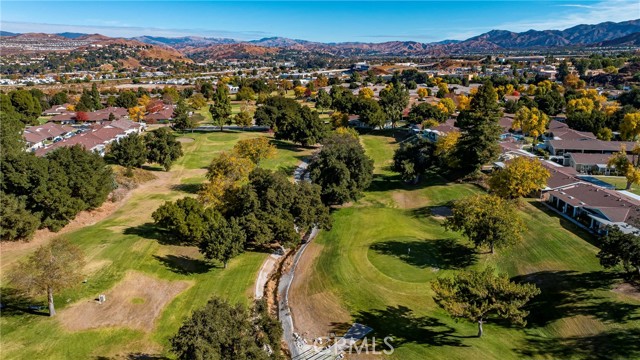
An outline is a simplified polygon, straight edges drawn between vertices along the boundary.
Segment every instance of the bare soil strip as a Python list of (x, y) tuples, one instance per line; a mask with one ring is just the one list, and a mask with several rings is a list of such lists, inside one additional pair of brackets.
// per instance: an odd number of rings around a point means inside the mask
[(117, 284), (111, 289), (105, 292), (106, 302), (100, 304), (94, 299), (81, 301), (72, 305), (60, 312), (58, 319), (67, 330), (74, 331), (81, 331), (95, 328), (114, 327), (127, 327), (148, 332), (153, 331), (156, 319), (168, 303), (180, 293), (191, 286), (193, 282), (185, 281), (175, 281), (163, 280), (137, 272), (129, 272), (122, 281)]

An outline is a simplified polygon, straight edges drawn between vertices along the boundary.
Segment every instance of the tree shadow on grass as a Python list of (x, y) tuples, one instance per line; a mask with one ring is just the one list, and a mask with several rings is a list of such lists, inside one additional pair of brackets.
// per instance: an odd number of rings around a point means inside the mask
[[(309, 148), (307, 148), (300, 146), (296, 144), (280, 140), (272, 139), (271, 138), (270, 143), (277, 147), (277, 149), (281, 150), (285, 150), (295, 152), (302, 152)], [(307, 156), (302, 156), (303, 158)]]
[(417, 316), (407, 307), (399, 305), (399, 306), (389, 306), (384, 309), (376, 309), (368, 311), (361, 311), (354, 316), (355, 322), (368, 326), (374, 329), (371, 335), (379, 339), (389, 336), (393, 337), (392, 344), (395, 347), (408, 343), (424, 344), (434, 346), (464, 346), (459, 339), (453, 335), (454, 329), (441, 322), (436, 318), (425, 316)]
[(133, 354), (129, 354), (127, 358), (129, 360), (169, 360), (170, 358), (160, 355), (155, 355), (143, 353), (135, 353)]
[[(145, 353), (137, 352), (139, 353), (133, 353), (127, 354), (127, 355), (125, 359), (130, 360), (167, 360), (170, 358), (161, 355)], [(101, 357), (96, 357), (96, 360), (97, 360)], [(111, 358), (107, 358), (105, 359), (109, 359)]]
[(163, 172), (166, 170), (160, 165), (156, 165), (158, 164), (152, 165), (148, 164), (144, 164), (141, 168), (145, 170), (156, 172)]
[(460, 243), (454, 239), (437, 239), (433, 240), (418, 240), (409, 242), (405, 242), (392, 240), (373, 244), (371, 249), (381, 254), (396, 257), (410, 265), (422, 268), (431, 267), (443, 269), (461, 269), (473, 265), (477, 260), (477, 256), (474, 250)]
[(640, 359), (640, 329), (617, 329), (587, 336), (578, 336), (563, 338), (531, 337), (527, 338), (525, 346), (515, 351), (524, 357), (528, 358), (535, 357), (539, 357), (561, 359), (582, 359), (586, 360), (607, 359)]
[(154, 240), (163, 245), (181, 245), (180, 241), (174, 239), (166, 233), (157, 227), (154, 223), (149, 222), (137, 226), (126, 228), (123, 232), (124, 235), (135, 235), (144, 238)]
[(366, 191), (373, 192), (382, 192), (400, 189), (404, 189), (408, 187), (399, 174), (392, 175), (388, 175), (374, 174), (373, 178), (370, 185)]
[(597, 271), (586, 273), (581, 273), (573, 271), (543, 271), (513, 278), (517, 282), (528, 282), (536, 284), (541, 289), (541, 294), (535, 297), (525, 308), (531, 312), (527, 318), (528, 326), (537, 327), (543, 327), (556, 320), (579, 315), (592, 316), (604, 322), (609, 322), (621, 324), (633, 321), (640, 321), (640, 305), (614, 301), (595, 295), (593, 291), (609, 291), (616, 282), (617, 275), (611, 272)]
[(423, 218), (435, 216), (448, 217), (452, 215), (452, 210), (453, 204), (452, 202), (448, 202), (443, 204), (439, 205), (424, 206), (410, 210), (411, 216), (417, 218)]
[[(405, 182), (402, 178), (400, 174), (387, 175), (379, 174), (374, 174), (371, 184), (367, 190), (368, 191), (385, 191), (398, 190), (400, 189), (409, 191), (423, 189), (432, 186), (441, 186), (449, 184), (447, 180), (441, 176), (430, 173), (420, 175), (420, 180), (416, 184)], [(388, 170), (393, 170), (390, 168), (384, 168)]]
[(196, 259), (182, 255), (177, 256), (175, 255), (168, 255), (162, 256), (154, 255), (154, 258), (160, 262), (172, 272), (183, 275), (201, 274), (207, 272), (215, 266), (201, 259)]
[(175, 191), (179, 191), (191, 194), (196, 194), (201, 190), (202, 186), (200, 183), (185, 183), (181, 184), (171, 185), (171, 189)]
[(2, 305), (1, 314), (3, 317), (8, 316), (17, 316), (27, 314), (45, 316), (49, 316), (47, 304), (43, 302), (36, 301), (19, 290), (14, 288), (2, 287), (0, 290), (0, 302)]

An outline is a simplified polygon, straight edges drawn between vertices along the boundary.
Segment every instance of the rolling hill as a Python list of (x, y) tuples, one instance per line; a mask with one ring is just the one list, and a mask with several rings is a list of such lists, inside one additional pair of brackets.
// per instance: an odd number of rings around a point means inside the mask
[(324, 43), (280, 37), (270, 37), (248, 41), (242, 41), (226, 38), (188, 36), (172, 38), (168, 37), (142, 36), (127, 39), (121, 38), (112, 38), (98, 34), (65, 33), (55, 34), (32, 33), (24, 34), (15, 34), (3, 31), (0, 35), (0, 48), (6, 54), (26, 52), (67, 51), (79, 48), (91, 49), (91, 45), (121, 44), (145, 50), (145, 56), (182, 61), (189, 61), (187, 57), (201, 60), (205, 59), (256, 58), (267, 55), (273, 55), (283, 51), (311, 52), (335, 56), (360, 56), (393, 55), (410, 56), (460, 54), (474, 52), (486, 53), (513, 50), (525, 50), (593, 46), (640, 46), (640, 19), (616, 23), (608, 22), (592, 25), (579, 25), (563, 30), (530, 30), (520, 33), (503, 30), (494, 30), (475, 36), (463, 41), (455, 40), (447, 40), (431, 43), (424, 43), (413, 41), (391, 41), (379, 43), (350, 42)]

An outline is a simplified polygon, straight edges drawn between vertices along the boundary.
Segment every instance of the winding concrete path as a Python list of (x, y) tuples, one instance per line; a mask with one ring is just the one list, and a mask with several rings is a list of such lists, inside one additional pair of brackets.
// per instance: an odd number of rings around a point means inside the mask
[(262, 299), (264, 296), (264, 290), (270, 274), (274, 269), (277, 262), (281, 255), (271, 254), (264, 262), (260, 270), (256, 281), (255, 292), (255, 299)]
[[(308, 244), (315, 238), (319, 231), (315, 226), (310, 232), (305, 235), (303, 243), (294, 256), (292, 265), (288, 271), (282, 274), (278, 287), (279, 309), (279, 317), (283, 327), (283, 336), (288, 346), (292, 359), (296, 359), (300, 358), (302, 353), (309, 349), (304, 349), (304, 343), (297, 339), (295, 335), (295, 329), (289, 303), (289, 290), (295, 275), (295, 271), (300, 260)], [(303, 181), (310, 181), (309, 175), (306, 171), (309, 164), (304, 159), (298, 166), (294, 172), (294, 179), (296, 182)]]

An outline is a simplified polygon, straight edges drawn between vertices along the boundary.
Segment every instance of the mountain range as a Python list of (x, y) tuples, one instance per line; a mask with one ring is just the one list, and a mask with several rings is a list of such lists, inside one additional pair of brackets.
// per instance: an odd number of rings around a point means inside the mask
[[(451, 53), (530, 49), (593, 45), (603, 46), (632, 45), (637, 42), (637, 33), (640, 33), (640, 19), (616, 23), (612, 22), (606, 22), (594, 25), (579, 25), (563, 30), (531, 30), (519, 33), (503, 30), (493, 30), (463, 41), (447, 40), (431, 43), (424, 43), (413, 41), (394, 41), (379, 43), (344, 42), (340, 43), (323, 43), (279, 37), (272, 37), (243, 42), (262, 47), (272, 47), (284, 49), (326, 51), (341, 54), (346, 52), (399, 55), (424, 54), (443, 52)], [(219, 38), (201, 38), (197, 37), (169, 38), (140, 37), (136, 40), (157, 45), (166, 45), (178, 49), (196, 47), (205, 47), (225, 44), (242, 43), (233, 39)]]
[[(424, 43), (413, 41), (392, 41), (380, 43), (347, 42), (325, 43), (279, 37), (271, 37), (248, 41), (243, 41), (226, 38), (202, 37), (196, 36), (174, 37), (140, 36), (121, 40), (147, 44), (155, 47), (170, 48), (188, 57), (218, 59), (242, 57), (258, 57), (286, 50), (313, 52), (339, 56), (364, 55), (440, 55), (476, 52), (495, 52), (511, 50), (526, 50), (586, 46), (640, 46), (640, 19), (616, 23), (608, 22), (592, 25), (579, 25), (563, 30), (531, 30), (519, 33), (503, 30), (494, 30), (462, 41), (456, 40), (447, 40), (429, 43)], [(89, 41), (105, 41), (110, 38), (97, 34), (92, 35), (77, 33), (60, 33), (55, 35), (61, 38)], [(0, 43), (18, 38), (23, 35), (2, 31), (0, 35)]]

